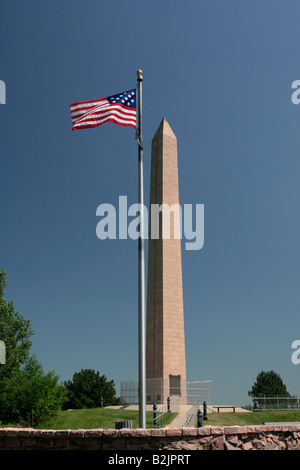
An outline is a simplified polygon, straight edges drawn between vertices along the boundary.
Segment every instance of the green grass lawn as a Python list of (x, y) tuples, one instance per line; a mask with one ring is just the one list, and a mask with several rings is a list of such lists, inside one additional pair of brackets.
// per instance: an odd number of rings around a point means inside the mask
[[(56, 417), (40, 426), (38, 428), (59, 429), (91, 429), (95, 428), (114, 429), (116, 421), (121, 421), (132, 420), (133, 428), (139, 428), (139, 411), (120, 409), (115, 409), (95, 408), (93, 409), (85, 409), (62, 411), (58, 413)], [(153, 428), (153, 416), (152, 412), (146, 412), (146, 428)], [(170, 417), (173, 419), (176, 415), (175, 413), (171, 413)]]
[(233, 425), (247, 425), (262, 424), (265, 422), (292, 422), (296, 421), (300, 422), (300, 411), (280, 411), (268, 410), (270, 411), (265, 411), (238, 413), (229, 412), (213, 413), (208, 413), (208, 420), (203, 421), (203, 426), (210, 425), (224, 425), (228, 426)]
[[(114, 409), (96, 408), (94, 409), (70, 410), (61, 412), (52, 420), (44, 424), (39, 428), (64, 429), (83, 429), (102, 428), (106, 429), (110, 428), (115, 429), (115, 421), (132, 420), (134, 429), (139, 427), (139, 416), (137, 411), (122, 409)], [(203, 426), (210, 425), (242, 425), (263, 424), (264, 422), (293, 421), (300, 421), (300, 411), (274, 411), (270, 410), (265, 412), (239, 413), (228, 412), (224, 413), (208, 413), (208, 420), (203, 421)], [(146, 412), (146, 422), (147, 428), (152, 428), (152, 412)]]
[[(39, 428), (46, 429), (93, 429), (97, 428), (110, 429), (115, 429), (115, 421), (132, 420), (134, 429), (139, 427), (139, 415), (137, 411), (122, 409), (94, 408), (96, 409), (86, 409), (62, 411), (58, 413), (56, 417), (51, 420), (40, 425)], [(265, 422), (292, 422), (296, 421), (300, 422), (300, 411), (271, 411), (259, 412), (236, 413), (230, 412), (216, 413), (208, 413), (208, 420), (203, 421), (203, 426), (221, 426), (262, 424)], [(146, 412), (146, 424), (147, 428), (152, 428), (152, 412)], [(5, 427), (2, 423), (1, 427)]]
[[(38, 428), (59, 429), (93, 429), (97, 428), (110, 429), (115, 429), (115, 421), (132, 420), (133, 422), (133, 427), (135, 428), (139, 427), (139, 416), (138, 411), (119, 409), (94, 408), (90, 409), (68, 410), (59, 412), (56, 417), (40, 426)], [(146, 424), (148, 428), (152, 427), (152, 412), (146, 412)]]

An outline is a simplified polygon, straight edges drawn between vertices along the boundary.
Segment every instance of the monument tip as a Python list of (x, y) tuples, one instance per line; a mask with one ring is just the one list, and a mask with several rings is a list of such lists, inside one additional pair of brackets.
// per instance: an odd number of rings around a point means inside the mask
[(174, 132), (171, 127), (165, 116), (164, 116), (156, 132), (154, 137), (157, 135), (161, 134), (165, 134), (170, 136), (176, 139)]

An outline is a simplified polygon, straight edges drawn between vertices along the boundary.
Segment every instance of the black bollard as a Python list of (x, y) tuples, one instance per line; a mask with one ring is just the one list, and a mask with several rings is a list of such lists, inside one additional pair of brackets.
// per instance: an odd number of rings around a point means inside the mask
[(153, 426), (156, 427), (157, 425), (157, 405), (155, 404), (153, 404)]
[(200, 427), (202, 427), (202, 413), (200, 409), (199, 409), (197, 413), (197, 425), (198, 429)]
[(203, 420), (207, 420), (208, 419), (207, 416), (207, 405), (205, 401), (204, 400), (203, 407)]

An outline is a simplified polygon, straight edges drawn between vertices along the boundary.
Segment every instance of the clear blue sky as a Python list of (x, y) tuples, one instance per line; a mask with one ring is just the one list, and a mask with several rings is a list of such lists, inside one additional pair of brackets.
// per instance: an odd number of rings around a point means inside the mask
[(55, 370), (63, 382), (82, 368), (92, 368), (114, 380), (118, 388), (121, 380), (138, 379), (137, 268), (137, 242), (132, 240), (99, 240), (96, 235), (96, 209), (100, 203), (117, 204), (120, 195), (127, 195), (129, 204), (137, 202), (137, 145), (132, 128), (124, 128), (109, 123), (94, 129), (72, 131), (69, 105), (76, 101), (96, 99), (136, 87), (136, 69), (141, 68), (144, 74), (143, 93), (145, 203), (149, 202), (151, 140), (164, 115), (178, 138), (180, 202), (205, 205), (205, 244), (201, 251), (182, 251), (187, 367), (188, 380), (212, 380), (214, 404), (249, 404), (248, 392), (260, 370), (274, 370), (280, 374), (290, 393), (300, 395), (300, 367), (291, 363), (291, 342), (300, 338), (299, 245), (300, 107), (291, 103), (291, 83), (300, 78), (300, 6), (298, 1), (181, 0), (27, 1), (2, 2), (0, 20), (1, 79), (6, 83), (6, 105), (0, 105), (0, 224), (0, 266), (7, 270), (8, 284), (5, 298), (13, 300), (16, 309), (32, 322), (34, 333), (32, 351), (47, 370)]

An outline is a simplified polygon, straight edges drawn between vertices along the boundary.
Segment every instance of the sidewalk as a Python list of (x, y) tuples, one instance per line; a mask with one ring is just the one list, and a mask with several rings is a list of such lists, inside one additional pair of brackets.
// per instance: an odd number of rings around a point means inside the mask
[[(186, 419), (186, 415), (188, 411), (192, 406), (193, 405), (184, 405), (180, 404), (180, 411), (173, 421), (167, 426), (170, 427), (176, 427), (180, 428), (184, 426)], [(189, 427), (190, 426), (192, 426), (196, 423), (190, 423)]]

